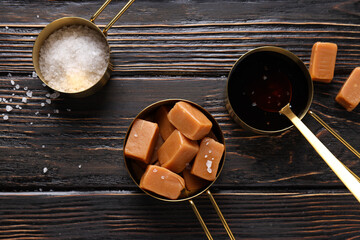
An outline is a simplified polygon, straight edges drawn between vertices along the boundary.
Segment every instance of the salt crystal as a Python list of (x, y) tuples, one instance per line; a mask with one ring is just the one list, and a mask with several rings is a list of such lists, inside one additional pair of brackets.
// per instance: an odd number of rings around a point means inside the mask
[(19, 107), (20, 111), (22, 108), (20, 105)]
[(23, 103), (27, 103), (27, 98), (26, 97), (22, 97), (22, 101)]
[(4, 120), (8, 120), (9, 119), (8, 115), (4, 115), (3, 118)]
[(62, 28), (51, 34), (45, 41), (40, 50), (39, 59), (40, 69), (48, 85), (54, 89), (65, 92), (77, 92), (82, 91), (94, 85), (104, 74), (108, 66), (109, 52), (108, 46), (102, 35), (99, 34), (94, 30), (86, 26), (78, 25), (71, 25)]
[(253, 102), (252, 105), (253, 107), (257, 106), (256, 102)]
[(35, 111), (35, 115), (38, 115), (39, 114), (38, 110), (36, 113)]
[(27, 91), (28, 89), (28, 87), (24, 87), (24, 90)]
[(34, 78), (38, 77), (37, 73), (33, 71), (32, 74), (33, 79)]
[(203, 156), (206, 158), (209, 156), (207, 155)]
[(51, 104), (51, 100), (49, 99), (47, 99), (45, 100), (47, 104)]
[(45, 103), (41, 103), (41, 107), (44, 107), (45, 105)]
[(12, 96), (15, 96), (15, 93), (12, 93)]
[(15, 84), (15, 89), (19, 89), (20, 87), (18, 83), (16, 86)]
[(212, 150), (209, 150), (209, 153), (212, 153)]
[(49, 119), (51, 115), (50, 114), (49, 112), (47, 115), (47, 116)]
[(72, 110), (70, 109), (65, 109), (69, 112)]
[(165, 179), (165, 176), (161, 176), (161, 179)]
[[(29, 91), (26, 92), (26, 95), (31, 98), (33, 93), (33, 92), (29, 90)], [(24, 88), (24, 90), (25, 90), (25, 89)]]
[(39, 18), (39, 15), (36, 15), (37, 18)]
[(19, 109), (20, 106), (18, 105), (16, 105), (15, 108)]
[(42, 86), (44, 87), (48, 86), (44, 83), (42, 83)]
[(78, 164), (78, 168), (81, 169), (82, 167), (81, 163), (79, 166)]
[(264, 75), (263, 78), (263, 80), (267, 80), (267, 76)]
[(59, 113), (59, 111), (60, 110), (56, 109), (55, 108), (54, 113)]
[(15, 81), (13, 80), (9, 81), (11, 82), (11, 85), (15, 85)]
[(42, 145), (42, 148), (45, 148), (45, 145)]
[(50, 97), (50, 93), (48, 93), (45, 95), (48, 99)]
[(48, 168), (46, 167), (43, 168), (43, 173), (45, 174), (48, 170)]
[(9, 102), (12, 102), (12, 99), (9, 99)]
[(137, 135), (135, 132), (134, 137), (138, 137), (138, 133)]
[(212, 173), (212, 169), (211, 168), (207, 168), (208, 173)]
[(155, 173), (158, 171), (155, 167), (153, 170), (154, 174)]
[(5, 29), (8, 30), (10, 28), (7, 26), (5, 26)]
[(12, 107), (8, 105), (6, 107), (6, 111), (9, 112), (13, 110), (13, 107)]
[(55, 92), (49, 95), (51, 96), (48, 96), (52, 99), (55, 99), (59, 97), (60, 95), (60, 93), (59, 92)]
[(30, 125), (33, 125), (33, 122), (30, 122)]
[(212, 164), (212, 161), (208, 160), (207, 160), (206, 164), (207, 168), (211, 168)]

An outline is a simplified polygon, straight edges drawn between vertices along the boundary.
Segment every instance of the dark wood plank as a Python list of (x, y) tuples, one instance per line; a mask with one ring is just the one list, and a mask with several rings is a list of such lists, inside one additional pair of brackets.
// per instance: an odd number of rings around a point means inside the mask
[[(26, 189), (35, 190), (39, 188), (56, 189), (118, 189), (124, 187), (134, 187), (123, 165), (122, 148), (123, 140), (128, 126), (140, 110), (153, 102), (167, 98), (185, 98), (201, 104), (213, 114), (224, 131), (227, 145), (227, 159), (223, 174), (218, 182), (219, 186), (231, 188), (274, 186), (298, 187), (303, 186), (342, 187), (342, 185), (295, 128), (278, 135), (268, 136), (255, 135), (244, 131), (229, 118), (224, 106), (224, 90), (227, 78), (219, 77), (114, 77), (102, 91), (95, 95), (86, 99), (52, 99), (51, 104), (46, 103), (48, 90), (42, 86), (39, 79), (14, 75), (10, 78), (4, 77), (0, 79), (2, 89), (0, 97), (13, 100), (12, 103), (1, 103), (1, 113), (9, 116), (8, 120), (1, 119), (1, 144), (0, 169), (1, 189)], [(339, 81), (333, 89), (317, 83), (313, 109), (352, 144), (356, 147), (358, 143), (359, 126), (358, 109), (349, 114), (333, 100), (341, 84)], [(305, 120), (314, 131), (337, 156), (356, 172), (360, 171), (357, 158), (308, 116)], [(26, 104), (20, 101), (25, 95), (24, 87), (28, 87), (33, 93), (33, 97), (28, 99)], [(12, 79), (21, 86), (21, 90), (14, 90), (9, 80)], [(5, 109), (6, 104), (15, 109), (8, 113)], [(42, 173), (45, 166), (49, 170), (46, 174)], [(16, 105), (20, 105), (23, 109), (16, 109)]]
[[(41, 193), (0, 194), (0, 239), (12, 238), (21, 239), (41, 238), (52, 239), (188, 239), (202, 239), (206, 238), (195, 216), (187, 202), (173, 203), (162, 202), (140, 193), (114, 192), (84, 193), (75, 192), (60, 193), (49, 192)], [(217, 193), (214, 196), (234, 235), (238, 239), (358, 239), (360, 230), (360, 209), (355, 199), (347, 193), (335, 192), (312, 193), (301, 192), (271, 192), (267, 193), (255, 192)], [(205, 196), (200, 196), (194, 200), (214, 239), (229, 239), (209, 201)]]

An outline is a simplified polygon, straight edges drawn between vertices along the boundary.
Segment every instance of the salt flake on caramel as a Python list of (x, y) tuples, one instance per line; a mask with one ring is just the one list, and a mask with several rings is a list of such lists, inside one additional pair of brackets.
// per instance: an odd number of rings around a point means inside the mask
[(142, 162), (148, 164), (150, 161), (159, 133), (159, 129), (157, 124), (152, 122), (140, 119), (136, 119), (133, 124), (128, 137), (124, 150), (125, 156)]
[(185, 183), (183, 178), (175, 173), (165, 168), (153, 165), (149, 165), (147, 168), (140, 181), (140, 188), (144, 189), (173, 200), (178, 198), (185, 187)]
[(206, 180), (211, 181), (215, 180), (219, 165), (225, 148), (224, 145), (218, 142), (213, 139), (206, 137), (201, 142), (199, 150), (196, 156), (191, 170), (191, 174)]

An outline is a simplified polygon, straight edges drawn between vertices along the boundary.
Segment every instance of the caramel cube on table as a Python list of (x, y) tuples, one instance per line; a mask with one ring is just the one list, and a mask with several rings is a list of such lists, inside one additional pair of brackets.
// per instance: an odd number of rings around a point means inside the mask
[(198, 143), (187, 138), (181, 133), (177, 130), (174, 130), (173, 132), (167, 139), (163, 144), (158, 151), (158, 159), (162, 167), (164, 167), (176, 173), (182, 172), (185, 168), (187, 163), (193, 160), (197, 153), (199, 149)]
[(183, 172), (183, 177), (185, 181), (185, 186), (188, 191), (197, 191), (203, 188), (209, 184), (209, 181), (206, 180), (198, 177), (192, 174), (191, 175), (190, 169), (187, 168), (189, 167), (186, 167)]
[(183, 178), (177, 174), (165, 168), (158, 166), (153, 165), (149, 165), (147, 168), (140, 181), (140, 188), (149, 191), (173, 200), (178, 198), (185, 186), (185, 183)]
[(168, 114), (168, 118), (171, 123), (184, 135), (188, 138), (192, 140), (199, 140), (206, 136), (210, 131), (212, 127), (212, 122), (198, 109), (187, 102), (179, 101), (173, 107)]
[(150, 162), (157, 139), (159, 135), (159, 129), (157, 124), (152, 122), (140, 119), (136, 119), (133, 124), (128, 137), (124, 150), (125, 156), (142, 162), (147, 164)]
[(201, 141), (200, 148), (196, 156), (191, 170), (191, 174), (210, 181), (214, 181), (215, 180), (220, 161), (222, 157), (224, 150), (224, 145), (218, 142), (211, 138), (206, 137)]
[(360, 67), (356, 67), (352, 72), (349, 77), (343, 85), (335, 99), (338, 103), (344, 107), (347, 111), (351, 111), (359, 104), (360, 100)]
[(309, 70), (312, 80), (326, 83), (330, 83), (333, 80), (336, 59), (337, 49), (337, 45), (333, 43), (323, 42), (318, 42), (313, 45), (310, 62)]
[(167, 117), (169, 110), (166, 106), (161, 106), (156, 112), (155, 119), (159, 126), (159, 130), (162, 138), (165, 140), (168, 138), (175, 129), (175, 128), (170, 122)]

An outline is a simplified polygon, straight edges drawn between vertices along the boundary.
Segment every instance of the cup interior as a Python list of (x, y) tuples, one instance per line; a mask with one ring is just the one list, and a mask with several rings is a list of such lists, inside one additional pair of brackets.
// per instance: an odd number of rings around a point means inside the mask
[[(77, 17), (65, 17), (56, 20), (47, 25), (39, 34), (34, 44), (32, 54), (32, 58), (35, 71), (40, 79), (44, 83), (50, 88), (56, 91), (71, 97), (84, 97), (90, 95), (98, 90), (105, 85), (105, 84), (110, 77), (110, 72), (112, 67), (110, 61), (110, 48), (105, 35), (102, 32), (95, 24), (85, 19)], [(52, 87), (48, 85), (47, 81), (44, 77), (40, 69), (39, 62), (39, 58), (40, 50), (46, 39), (53, 33), (61, 28), (71, 25), (81, 25), (89, 27), (91, 29), (95, 30), (96, 33), (102, 36), (102, 37), (106, 43), (108, 49), (109, 55), (108, 59), (106, 59), (108, 66), (103, 75), (95, 84), (87, 89), (81, 91), (68, 93)]]
[(234, 65), (229, 75), (227, 85), (227, 107), (233, 118), (244, 127), (258, 133), (272, 133), (282, 131), (291, 127), (292, 123), (285, 117), (276, 112), (270, 112), (260, 109), (257, 105), (252, 96), (256, 90), (256, 85), (261, 81), (271, 81), (271, 75), (280, 75), (286, 77), (291, 83), (292, 94), (290, 104), (293, 111), (299, 118), (303, 117), (309, 109), (313, 96), (313, 84), (309, 73), (303, 62), (296, 56), (292, 53), (284, 49), (275, 47), (261, 47), (253, 50), (243, 55)]
[[(130, 125), (128, 129), (124, 141), (123, 148), (124, 150), (131, 129), (133, 124), (136, 119), (142, 119), (150, 121), (154, 121), (154, 117), (157, 110), (162, 106), (167, 106), (171, 108), (176, 102), (180, 101), (184, 101), (194, 106), (198, 109), (212, 122), (213, 126), (211, 130), (212, 137), (225, 146), (225, 140), (221, 129), (219, 125), (214, 118), (209, 112), (199, 105), (190, 101), (181, 99), (170, 99), (157, 102), (150, 105), (141, 111), (134, 119)], [(195, 192), (183, 191), (179, 198), (175, 200), (171, 200), (164, 197), (148, 191), (142, 189), (146, 194), (150, 196), (160, 200), (173, 202), (189, 200), (201, 194), (207, 190), (216, 180), (219, 176), (222, 170), (225, 161), (226, 149), (225, 149), (219, 165), (215, 180), (211, 182), (200, 190)], [(125, 154), (123, 154), (126, 168), (129, 174), (134, 182), (140, 189), (140, 181), (141, 177), (145, 170), (146, 166), (141, 165), (136, 161), (132, 159), (125, 156)]]

